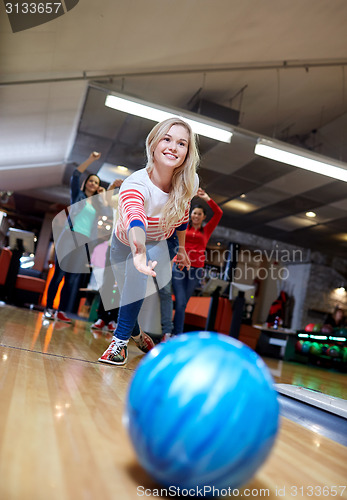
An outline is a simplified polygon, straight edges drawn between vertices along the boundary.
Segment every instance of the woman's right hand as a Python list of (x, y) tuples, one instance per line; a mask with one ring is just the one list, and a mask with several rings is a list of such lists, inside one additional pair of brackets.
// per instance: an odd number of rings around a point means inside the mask
[(89, 158), (93, 160), (93, 161), (97, 160), (101, 157), (101, 153), (99, 152), (95, 152), (95, 151), (91, 153)]
[(191, 262), (184, 247), (180, 247), (178, 250), (176, 260), (176, 264), (179, 270), (183, 270), (185, 266), (186, 267), (188, 271), (189, 270), (191, 266)]
[(209, 195), (201, 188), (199, 188), (196, 194), (196, 196), (200, 197), (202, 199), (207, 202), (211, 199)]
[(149, 260), (147, 264), (147, 260), (146, 253), (145, 250), (143, 253), (140, 249), (139, 253), (137, 253), (133, 254), (133, 262), (136, 269), (140, 272), (146, 275), (153, 276), (151, 277), (156, 277), (156, 273), (154, 270), (155, 266), (157, 265), (157, 261), (153, 261), (153, 262)]
[(134, 227), (129, 230), (129, 241), (133, 257), (133, 262), (136, 269), (140, 272), (149, 276), (156, 277), (154, 269), (157, 264), (157, 261), (147, 261), (145, 241), (146, 237), (144, 230), (139, 227)]
[(107, 189), (109, 190), (113, 190), (120, 187), (122, 185), (123, 181), (123, 179), (115, 179), (108, 187)]

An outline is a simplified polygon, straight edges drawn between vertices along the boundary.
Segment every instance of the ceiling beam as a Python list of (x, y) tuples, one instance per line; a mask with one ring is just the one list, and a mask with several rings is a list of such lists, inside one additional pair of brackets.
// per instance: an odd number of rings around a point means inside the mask
[(223, 66), (191, 67), (175, 68), (177, 69), (167, 68), (158, 70), (104, 74), (88, 74), (88, 72), (84, 72), (80, 75), (72, 77), (59, 77), (43, 79), (4, 81), (0, 81), (0, 86), (50, 83), (67, 82), (100, 79), (107, 79), (131, 77), (138, 77), (183, 74), (206, 73), (241, 71), (247, 71), (287, 69), (296, 69), (301, 68), (307, 70), (311, 68), (338, 67), (347, 66), (347, 59), (337, 59), (335, 60), (289, 60), (274, 62), (258, 62), (243, 64), (235, 64)]

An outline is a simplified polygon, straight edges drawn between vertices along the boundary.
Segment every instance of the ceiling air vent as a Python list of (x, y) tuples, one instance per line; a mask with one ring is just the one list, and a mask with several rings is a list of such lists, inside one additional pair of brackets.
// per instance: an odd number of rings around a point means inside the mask
[(204, 99), (198, 99), (194, 104), (190, 109), (190, 110), (194, 112), (208, 117), (222, 122), (237, 126), (239, 123), (239, 117), (240, 113), (234, 109), (219, 105)]

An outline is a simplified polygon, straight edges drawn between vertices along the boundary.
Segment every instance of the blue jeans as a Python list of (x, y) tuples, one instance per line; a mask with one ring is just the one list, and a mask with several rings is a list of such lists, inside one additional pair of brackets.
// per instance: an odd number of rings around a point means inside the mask
[(80, 278), (80, 274), (76, 273), (70, 273), (62, 270), (59, 265), (57, 257), (55, 260), (55, 270), (47, 291), (47, 308), (53, 309), (54, 300), (61, 282), (64, 276), (65, 278), (64, 284), (61, 291), (60, 300), (58, 310), (62, 311), (66, 311), (70, 298), (71, 293), (74, 289), (76, 281)]
[[(172, 281), (170, 278), (170, 282), (167, 285), (160, 289), (158, 291), (160, 303), (161, 320), (162, 334), (169, 333), (171, 334), (173, 329), (172, 316), (173, 312), (172, 289)], [(168, 247), (170, 262), (177, 255), (178, 243), (178, 239), (177, 235), (175, 231), (171, 237), (166, 240)]]
[(162, 334), (169, 333), (171, 334), (173, 329), (172, 316), (173, 312), (172, 289), (172, 280), (170, 279), (169, 283), (158, 291), (160, 303), (161, 320)]
[(190, 267), (189, 271), (185, 268), (180, 271), (175, 263), (172, 272), (172, 282), (175, 299), (175, 311), (173, 333), (176, 335), (182, 333), (184, 328), (185, 310), (188, 302), (199, 282), (202, 276), (198, 273), (201, 268)]
[(59, 308), (60, 311), (66, 311), (69, 303), (71, 294), (74, 293), (77, 283), (81, 274), (89, 274), (90, 272), (86, 264), (90, 264), (90, 260), (89, 256), (90, 250), (89, 244), (91, 239), (80, 233), (64, 229), (61, 233), (56, 243), (55, 271), (49, 286), (47, 294), (47, 308), (53, 308), (54, 299), (61, 281), (65, 276), (65, 281), (61, 293)]
[(110, 246), (108, 246), (106, 253), (105, 265), (104, 269), (102, 285), (99, 290), (100, 297), (100, 301), (98, 309), (98, 319), (101, 319), (107, 324), (113, 321), (117, 322), (118, 315), (119, 297), (119, 293), (118, 288), (114, 287), (115, 282), (115, 278), (111, 267), (110, 256)]
[(169, 283), (171, 275), (171, 265), (167, 245), (165, 240), (158, 242), (146, 242), (147, 259), (158, 262), (155, 271), (157, 274), (156, 279), (157, 285), (153, 278), (141, 273), (135, 268), (130, 247), (121, 243), (114, 235), (111, 247), (111, 262), (113, 271), (121, 294), (117, 328), (114, 335), (119, 339), (124, 340), (128, 340), (132, 335), (135, 336), (139, 334), (139, 330), (137, 319), (139, 313), (145, 297), (157, 292), (157, 286), (161, 289)]

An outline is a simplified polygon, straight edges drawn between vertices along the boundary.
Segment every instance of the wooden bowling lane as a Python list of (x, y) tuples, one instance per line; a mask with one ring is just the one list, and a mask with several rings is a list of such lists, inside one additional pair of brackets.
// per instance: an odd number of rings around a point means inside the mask
[[(112, 338), (112, 334), (106, 331), (100, 332), (90, 330), (91, 323), (81, 320), (73, 320), (72, 325), (57, 321), (46, 320), (41, 312), (5, 305), (0, 308), (0, 344), (12, 348), (24, 349), (49, 355), (58, 356), (90, 362), (95, 362), (108, 346)], [(129, 348), (129, 361), (127, 367), (133, 368), (133, 359), (136, 366), (142, 354), (131, 341)]]
[[(5, 306), (0, 308), (0, 491), (0, 500), (23, 500), (136, 499), (146, 490), (155, 497), (160, 488), (139, 465), (122, 424), (125, 397), (132, 373), (142, 355), (134, 345), (130, 346), (129, 364), (125, 367), (116, 367), (100, 364), (95, 361), (108, 343), (103, 337), (94, 338), (86, 323), (82, 322), (49, 332), (37, 327), (41, 313)], [(321, 497), (347, 498), (346, 490), (338, 489), (335, 496), (333, 487), (343, 486), (346, 481), (347, 448), (283, 418), (281, 430), (275, 446), (268, 460), (253, 479), (245, 487), (243, 496), (287, 499)], [(290, 383), (290, 370), (281, 365), (285, 377), (281, 381), (279, 363), (271, 359), (273, 369), (278, 371), (277, 381)], [(324, 493), (319, 494), (319, 487), (325, 487)], [(336, 376), (330, 372), (330, 379)], [(329, 488), (332, 495), (326, 495)]]
[(302, 498), (306, 499), (322, 497), (331, 498), (347, 498), (347, 448), (313, 432), (307, 430), (301, 426), (283, 417), (281, 428), (274, 448), (268, 460), (255, 477), (247, 487), (258, 490), (266, 488), (270, 493), (269, 498)]
[(270, 370), (275, 382), (290, 384), (303, 387), (339, 398), (347, 400), (347, 377), (346, 373), (329, 370), (315, 366), (302, 364), (267, 358), (263, 358)]
[[(135, 498), (130, 494), (134, 490), (132, 478), (125, 473), (127, 463), (135, 461), (121, 423), (124, 398), (129, 378), (129, 370), (119, 369), (114, 370), (110, 367), (18, 349), (6, 350), (0, 348), (1, 369), (0, 460), (0, 498), (5, 500), (16, 499), (30, 500), (104, 498), (129, 498)], [(8, 357), (4, 361), (4, 351)], [(113, 495), (116, 486), (117, 496)]]

